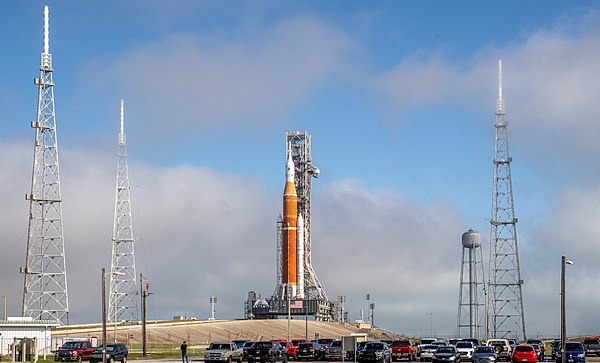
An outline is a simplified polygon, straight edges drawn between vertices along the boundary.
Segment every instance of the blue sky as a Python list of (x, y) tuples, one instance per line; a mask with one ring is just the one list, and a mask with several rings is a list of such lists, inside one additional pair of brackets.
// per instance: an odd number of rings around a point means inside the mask
[[(77, 322), (98, 321), (86, 281), (110, 261), (119, 98), (124, 97), (132, 183), (139, 269), (152, 277), (157, 290), (152, 309), (157, 319), (184, 314), (208, 317), (208, 297), (218, 295), (223, 318), (239, 317), (241, 302), (249, 289), (270, 295), (275, 283), (275, 219), (280, 212), (284, 173), (284, 131), (307, 130), (312, 136), (313, 161), (323, 172), (313, 185), (313, 266), (330, 296), (348, 295), (351, 319), (357, 319), (369, 285), (383, 327), (410, 334), (433, 312), (439, 334), (452, 335), (455, 328), (462, 233), (471, 227), (481, 232), (486, 260), (489, 250), (495, 103), (497, 91), (497, 60), (502, 58), (516, 209), (528, 331), (558, 335), (557, 263), (563, 253), (574, 259), (572, 292), (581, 298), (572, 304), (573, 333), (593, 331), (599, 323), (580, 312), (592, 310), (600, 271), (596, 268), (600, 193), (598, 181), (598, 92), (600, 21), (598, 1), (508, 1), (501, 4), (476, 1), (295, 1), (110, 1), (100, 2), (50, 1), (50, 50), (53, 56), (66, 249), (70, 279), (71, 319)], [(22, 197), (30, 187), (33, 133), (28, 123), (34, 119), (37, 93), (31, 79), (37, 76), (42, 45), (42, 2), (0, 2), (0, 55), (0, 124), (1, 173), (6, 257), (0, 259), (0, 287), (20, 292), (21, 276), (16, 273), (25, 251), (28, 206)], [(329, 256), (341, 255), (355, 267), (343, 275)], [(214, 256), (232, 251), (231, 264), (213, 266)], [(19, 314), (19, 296), (9, 296), (9, 312)], [(426, 286), (418, 282), (424, 274), (431, 274)], [(242, 252), (251, 249), (257, 255), (250, 259)], [(253, 280), (248, 270), (261, 271)]]

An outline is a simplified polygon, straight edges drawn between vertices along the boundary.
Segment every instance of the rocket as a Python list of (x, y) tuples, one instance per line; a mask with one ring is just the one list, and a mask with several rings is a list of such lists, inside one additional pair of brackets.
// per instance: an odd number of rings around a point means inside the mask
[(287, 297), (286, 286), (291, 297), (298, 298), (304, 298), (304, 225), (303, 216), (298, 214), (298, 198), (294, 181), (295, 167), (290, 151), (286, 164), (286, 179), (283, 197), (283, 214), (280, 227), (281, 253), (281, 262), (277, 264), (281, 271), (281, 279), (280, 284), (281, 297)]

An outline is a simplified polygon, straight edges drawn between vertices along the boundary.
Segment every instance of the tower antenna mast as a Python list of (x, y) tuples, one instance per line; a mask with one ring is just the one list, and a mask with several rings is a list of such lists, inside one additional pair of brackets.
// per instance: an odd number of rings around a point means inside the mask
[(499, 59), (499, 75), (498, 98), (496, 103), (495, 124), (495, 140), (493, 192), (492, 197), (492, 208), (490, 242), (489, 291), (490, 297), (488, 316), (489, 332), (492, 338), (518, 338), (524, 341), (526, 337), (522, 293), (523, 280), (521, 279), (518, 250), (516, 227), (518, 220), (515, 216), (510, 165), (513, 159), (509, 156), (508, 137), (508, 122), (505, 118), (505, 111), (502, 90), (502, 65)]
[(135, 268), (134, 243), (131, 207), (130, 185), (128, 173), (128, 162), (126, 140), (124, 129), (124, 99), (120, 101), (120, 132), (118, 138), (116, 193), (112, 250), (109, 312), (111, 316), (109, 320), (114, 323), (122, 320), (133, 321), (138, 321), (137, 296), (137, 282)]
[(22, 271), (24, 275), (24, 281), (22, 315), (42, 320), (56, 320), (63, 324), (68, 324), (68, 304), (67, 281), (64, 246), (59, 168), (54, 100), (54, 92), (52, 57), (49, 51), (49, 25), (48, 6), (44, 5), (44, 39), (39, 78), (34, 79), (38, 89), (37, 119), (31, 125), (35, 130), (35, 139), (31, 193), (26, 196), (30, 203), (27, 248), (25, 265)]

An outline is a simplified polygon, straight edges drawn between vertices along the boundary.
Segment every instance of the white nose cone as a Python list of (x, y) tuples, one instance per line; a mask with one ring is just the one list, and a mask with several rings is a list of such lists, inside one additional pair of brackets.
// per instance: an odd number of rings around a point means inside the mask
[(288, 156), (288, 159), (286, 163), (286, 182), (294, 182), (295, 167), (292, 159), (291, 152)]

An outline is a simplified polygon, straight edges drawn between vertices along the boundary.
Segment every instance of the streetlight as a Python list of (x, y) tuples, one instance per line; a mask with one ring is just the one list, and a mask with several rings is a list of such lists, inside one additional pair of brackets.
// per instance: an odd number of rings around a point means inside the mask
[(561, 357), (562, 363), (566, 363), (566, 353), (565, 355), (566, 347), (566, 315), (565, 302), (566, 298), (565, 293), (566, 293), (565, 278), (566, 264), (572, 265), (574, 263), (568, 259), (567, 261), (565, 256), (562, 256), (561, 261)]

